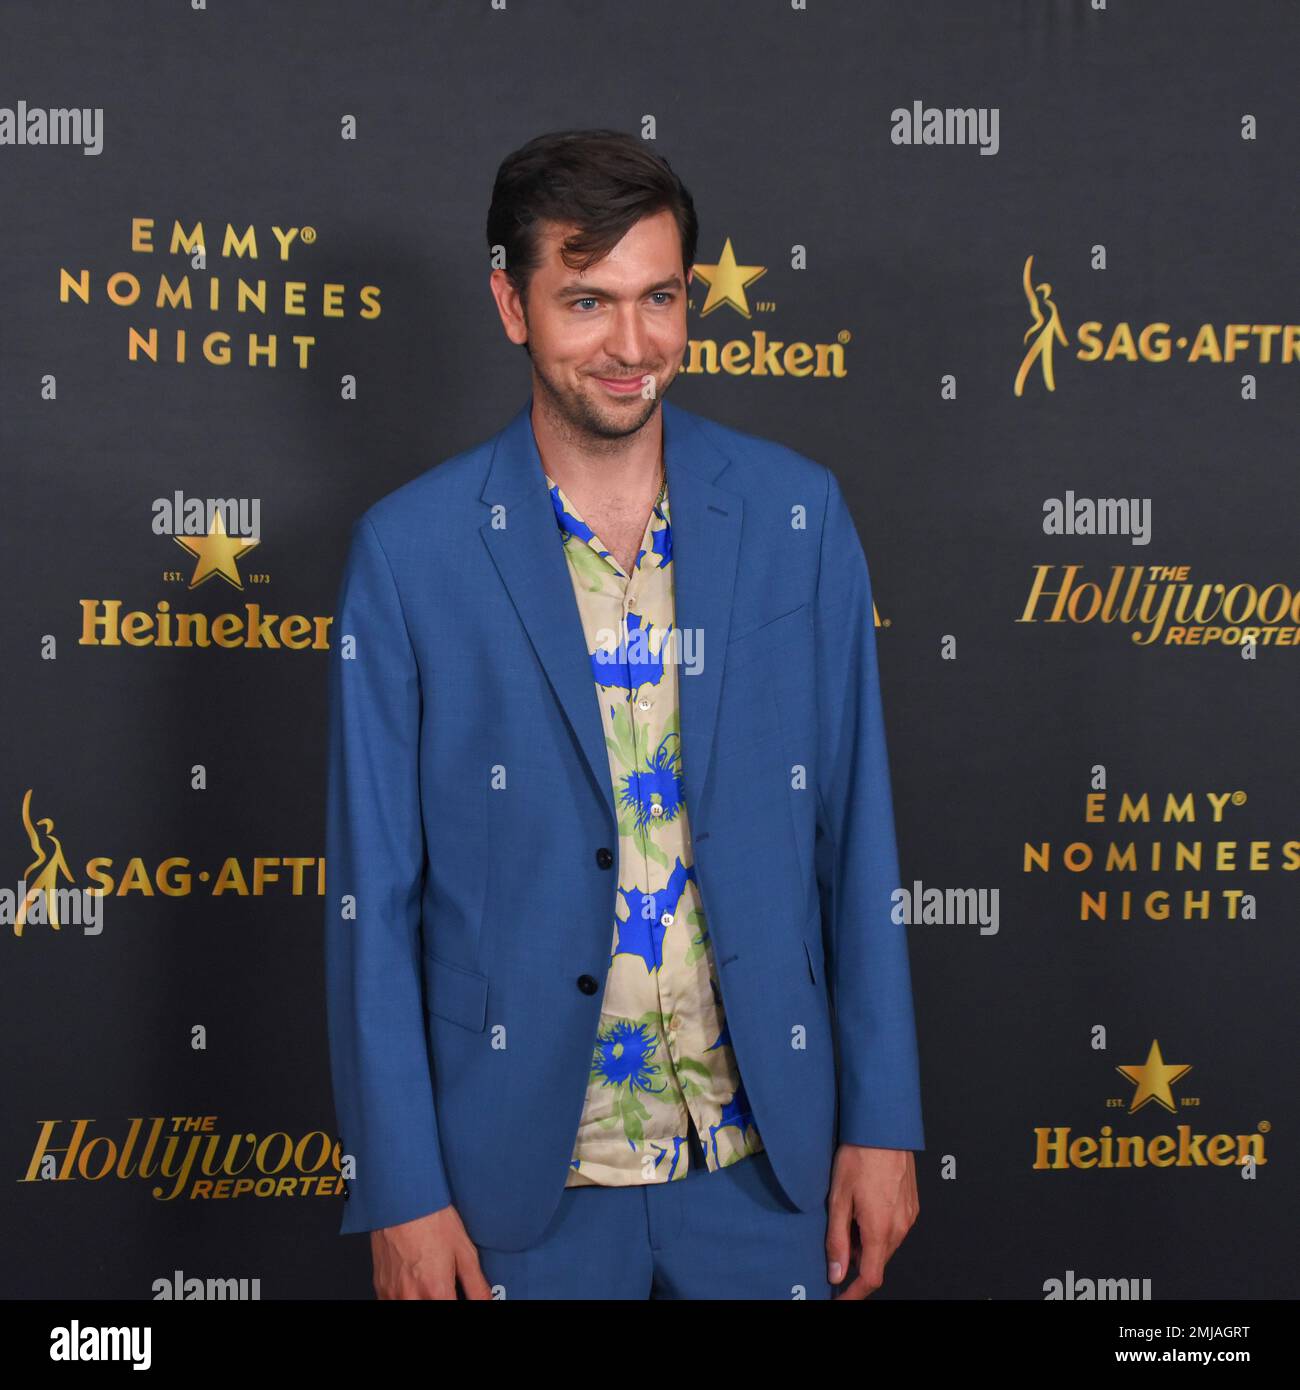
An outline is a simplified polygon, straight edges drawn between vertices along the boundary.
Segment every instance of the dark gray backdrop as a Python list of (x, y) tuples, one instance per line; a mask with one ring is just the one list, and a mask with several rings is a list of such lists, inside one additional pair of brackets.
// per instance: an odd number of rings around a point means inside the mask
[[(1281, 847), (1296, 838), (1295, 648), (1134, 646), (1123, 624), (1019, 624), (1035, 566), (1188, 565), (1191, 582), (1297, 585), (1296, 363), (1194, 362), (1078, 362), (1078, 325), (1296, 324), (1297, 15), (1286, 3), (923, 3), (666, 0), (648, 7), (595, 3), (342, 3), (4, 3), (0, 8), (0, 105), (103, 107), (104, 152), (0, 145), (0, 421), (4, 482), (0, 639), (6, 656), (0, 827), (10, 891), (33, 858), (20, 813), (28, 787), (84, 887), (87, 861), (186, 858), (194, 870), (323, 852), (324, 652), (80, 646), (82, 600), (220, 614), (256, 601), (281, 614), (329, 615), (351, 520), (383, 493), (499, 428), (527, 394), (526, 358), (504, 340), (488, 293), (483, 221), (497, 162), (533, 134), (562, 127), (656, 123), (656, 143), (692, 189), (702, 221), (699, 260), (765, 265), (747, 320), (731, 308), (691, 313), (692, 339), (848, 340), (843, 380), (694, 374), (673, 385), (677, 403), (823, 460), (842, 480), (872, 566), (904, 882), (1001, 890), (1000, 929), (919, 924), (910, 931), (929, 1148), (919, 1158), (922, 1214), (878, 1297), (1040, 1298), (1049, 1278), (1150, 1278), (1154, 1298), (1295, 1296), (1295, 879)], [(5, 1295), (147, 1298), (161, 1276), (258, 1277), (262, 1298), (368, 1296), (368, 1243), (338, 1238), (339, 1197), (159, 1200), (140, 1176), (24, 1183), (45, 1120), (122, 1140), (132, 1117), (213, 1116), (212, 1134), (332, 1131), (315, 868), (297, 895), (283, 878), (260, 893), (112, 896), (102, 933), (0, 928), (0, 987), (6, 1044), (1, 1146)], [(308, 283), (305, 317), (112, 306), (103, 289), (113, 271), (138, 273), (147, 301), (183, 258), (131, 251), (131, 221), (208, 226), (209, 278), (240, 273), (211, 254), (226, 223), (257, 227), (269, 290)], [(1035, 1172), (1035, 1127), (1157, 1136), (1185, 1122), (1207, 1135), (1265, 1133), (1267, 1161), (1252, 1181), (1232, 1166)], [(1271, 841), (1268, 871), (1025, 874), (1025, 842)], [(176, 492), (261, 500), (262, 544), (241, 566), (245, 593), (217, 578), (188, 592), (193, 561), (151, 527), (150, 502)], [(1083, 806), (1097, 764), (1117, 794), (1245, 791), (1221, 827), (1088, 825)], [(1257, 919), (1229, 922), (1217, 895), (1208, 921), (1079, 922), (1080, 889), (1247, 890)], [(1042, 504), (1065, 494), (1151, 499), (1153, 541), (1042, 534)], [(1020, 275), (1031, 252), (1072, 344), (1056, 351), (1056, 390), (1011, 391), (1030, 321)], [(998, 108), (1000, 149), (891, 143), (891, 111), (912, 106)], [(1114, 1068), (1144, 1062), (1152, 1042), (1192, 1072), (1172, 1086), (1180, 1111), (1127, 1110), (1135, 1089)], [(280, 366), (204, 363), (202, 333), (279, 333)], [(190, 330), (189, 362), (129, 362), (128, 329)], [(268, 227), (313, 227), (316, 241), (278, 262)], [(59, 269), (91, 271), (91, 304), (59, 302)], [(322, 283), (345, 285), (343, 318), (320, 313)], [(289, 360), (293, 332), (317, 338), (306, 371)], [(380, 287), (382, 315), (361, 319), (357, 290)]]

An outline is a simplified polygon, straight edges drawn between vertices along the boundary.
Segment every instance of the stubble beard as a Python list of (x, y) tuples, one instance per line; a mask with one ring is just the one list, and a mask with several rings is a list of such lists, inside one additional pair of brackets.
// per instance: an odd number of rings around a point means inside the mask
[(648, 400), (637, 397), (643, 409), (635, 410), (612, 406), (609, 414), (602, 413), (580, 390), (562, 388), (542, 370), (525, 342), (534, 375), (544, 394), (542, 406), (562, 434), (573, 443), (587, 449), (616, 449), (620, 442), (638, 433), (652, 417), (666, 391), (676, 378), (675, 372), (664, 385), (656, 378), (654, 396)]

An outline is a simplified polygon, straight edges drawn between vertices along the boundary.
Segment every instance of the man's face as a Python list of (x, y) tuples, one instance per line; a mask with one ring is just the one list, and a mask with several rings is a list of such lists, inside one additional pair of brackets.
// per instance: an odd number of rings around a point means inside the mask
[(528, 285), (526, 307), (512, 291), (503, 271), (493, 272), (493, 288), (510, 340), (527, 345), (537, 383), (560, 413), (580, 434), (613, 440), (635, 433), (649, 419), (680, 368), (687, 346), (686, 299), (679, 234), (674, 216), (665, 209), (634, 224), (608, 255), (580, 273), (569, 269), (559, 257), (560, 244), (574, 228), (544, 223), (539, 233), (542, 258)]

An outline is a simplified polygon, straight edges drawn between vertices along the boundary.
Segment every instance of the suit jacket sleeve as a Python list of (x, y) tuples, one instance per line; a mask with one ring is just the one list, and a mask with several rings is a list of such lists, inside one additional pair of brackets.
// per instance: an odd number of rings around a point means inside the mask
[(871, 583), (865, 555), (838, 483), (830, 471), (815, 607), (819, 758), (817, 869), (821, 897), (830, 903), (830, 981), (834, 1008), (839, 1107), (839, 1142), (885, 1148), (924, 1149), (917, 1052), (905, 926), (892, 921), (892, 892), (900, 886), (885, 732), (879, 684)]
[(338, 600), (329, 660), (329, 696), (325, 943), (328, 1027), (333, 1087), (342, 1151), (356, 1159), (340, 1232), (346, 1234), (400, 1224), (447, 1206), (451, 1200), (441, 1156), (425, 1024), (421, 962), (421, 901), (425, 858), (419, 779), (421, 692), (419, 674), (393, 574), (372, 523), (364, 515), (354, 526)]

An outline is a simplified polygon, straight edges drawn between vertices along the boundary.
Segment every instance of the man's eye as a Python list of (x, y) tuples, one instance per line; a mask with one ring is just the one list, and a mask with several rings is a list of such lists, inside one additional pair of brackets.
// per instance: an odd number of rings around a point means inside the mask
[(584, 298), (573, 301), (575, 305), (586, 304), (596, 304), (597, 300), (593, 297), (584, 297)]
[(663, 291), (659, 292), (653, 292), (653, 297), (657, 298), (664, 302), (671, 301), (673, 294), (669, 291)]

